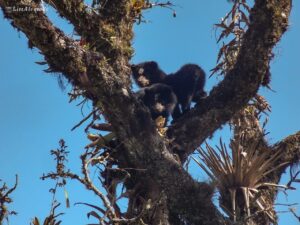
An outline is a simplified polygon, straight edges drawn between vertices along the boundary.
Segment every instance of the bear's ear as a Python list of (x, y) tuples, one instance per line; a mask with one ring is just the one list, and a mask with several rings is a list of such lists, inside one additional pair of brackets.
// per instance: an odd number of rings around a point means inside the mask
[(132, 70), (135, 69), (136, 69), (137, 65), (135, 64), (131, 64), (130, 66)]
[(151, 85), (149, 89), (149, 87), (145, 87), (144, 90), (145, 95), (148, 95), (152, 92), (151, 87)]

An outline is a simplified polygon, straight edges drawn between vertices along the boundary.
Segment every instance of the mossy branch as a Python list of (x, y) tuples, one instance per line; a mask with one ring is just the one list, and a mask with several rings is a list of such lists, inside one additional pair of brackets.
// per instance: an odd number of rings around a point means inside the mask
[(180, 151), (184, 152), (183, 160), (186, 160), (189, 155), (208, 137), (212, 136), (215, 131), (220, 128), (232, 118), (236, 112), (243, 108), (257, 92), (266, 73), (269, 63), (272, 50), (288, 27), (288, 19), (292, 4), (291, 0), (276, 1), (272, 0), (257, 0), (250, 13), (250, 22), (249, 27), (243, 39), (242, 46), (233, 69), (229, 71), (224, 80), (211, 91), (209, 95), (199, 106), (187, 113), (169, 129), (169, 137), (174, 140), (174, 146), (180, 146)]

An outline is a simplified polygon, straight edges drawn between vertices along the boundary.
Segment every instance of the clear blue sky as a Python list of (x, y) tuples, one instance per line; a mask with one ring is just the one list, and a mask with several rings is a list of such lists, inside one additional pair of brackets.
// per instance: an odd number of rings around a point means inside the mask
[[(37, 215), (42, 218), (49, 213), (51, 197), (47, 189), (54, 186), (54, 182), (44, 182), (39, 179), (43, 172), (48, 172), (54, 168), (54, 162), (49, 154), (49, 150), (57, 147), (57, 143), (60, 138), (64, 138), (69, 146), (70, 153), (69, 164), (73, 171), (79, 172), (79, 156), (87, 142), (82, 127), (73, 132), (69, 131), (82, 117), (80, 109), (73, 104), (68, 104), (67, 91), (63, 92), (59, 88), (55, 77), (41, 71), (46, 68), (33, 62), (43, 60), (36, 49), (32, 50), (28, 49), (26, 37), (12, 28), (7, 20), (3, 19), (2, 13), (0, 13), (0, 98), (1, 102), (0, 119), (0, 179), (7, 181), (9, 185), (13, 185), (15, 173), (19, 175), (20, 182), (17, 190), (13, 195), (14, 202), (9, 208), (19, 212), (18, 217), (11, 217), (11, 224), (29, 224), (30, 219)], [(147, 60), (156, 60), (166, 72), (174, 72), (182, 65), (189, 62), (200, 64), (207, 73), (215, 66), (218, 49), (212, 24), (218, 23), (231, 6), (224, 0), (199, 1), (195, 0), (188, 1), (178, 0), (173, 2), (180, 7), (175, 8), (177, 12), (177, 17), (173, 19), (171, 10), (155, 9), (144, 14), (149, 23), (135, 26), (136, 33), (133, 43), (136, 51), (132, 61), (136, 63)], [(272, 105), (272, 112), (270, 116), (270, 121), (267, 128), (270, 133), (268, 137), (269, 142), (273, 143), (300, 130), (300, 108), (299, 104), (300, 92), (299, 60), (300, 44), (300, 2), (295, 0), (290, 23), (290, 28), (274, 51), (276, 56), (272, 63), (272, 87), (276, 92), (265, 90), (261, 91), (267, 98)], [(70, 182), (67, 187), (71, 202), (71, 208), (66, 210), (64, 206), (59, 209), (67, 214), (62, 217), (64, 224), (86, 224), (87, 220), (84, 213), (89, 210), (83, 206), (73, 206), (73, 203), (81, 201), (90, 202), (96, 202), (92, 193), (87, 193), (76, 183)], [(60, 19), (48, 7), (48, 12), (55, 24), (71, 35), (73, 30), (66, 22)], [(290, 214), (280, 214), (280, 224), (300, 224)], [(291, 203), (300, 201), (300, 191), (291, 193), (288, 198)], [(193, 165), (192, 172), (197, 179), (205, 178), (205, 174)], [(207, 81), (206, 90), (210, 90), (218, 81), (215, 77)], [(228, 139), (227, 129), (216, 134)], [(60, 190), (58, 197), (63, 201), (63, 194)], [(280, 202), (285, 202), (285, 198), (281, 197)], [(84, 114), (89, 112), (86, 108)]]

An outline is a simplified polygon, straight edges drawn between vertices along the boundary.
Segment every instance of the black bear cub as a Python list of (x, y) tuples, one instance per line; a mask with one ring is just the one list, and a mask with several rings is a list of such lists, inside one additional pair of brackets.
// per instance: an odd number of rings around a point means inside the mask
[(205, 80), (205, 73), (202, 68), (195, 64), (186, 64), (183, 66), (176, 72), (168, 75), (164, 72), (163, 72), (155, 61), (149, 61), (134, 65), (131, 66), (133, 77), (137, 84), (141, 87), (145, 87), (149, 86), (153, 84), (160, 83), (168, 85), (172, 88), (178, 99), (178, 103), (176, 106), (172, 115), (174, 119), (178, 118), (184, 113), (190, 109), (191, 102), (197, 102), (207, 95), (204, 90)]
[(136, 91), (136, 97), (142, 101), (148, 107), (152, 117), (152, 119), (156, 119), (160, 116), (162, 116), (167, 119), (173, 112), (174, 109), (177, 104), (177, 98), (172, 89), (172, 88), (167, 85), (158, 83), (152, 85), (148, 87), (141, 88), (137, 93)]
[(149, 86), (155, 83), (162, 83), (162, 80), (168, 75), (160, 69), (158, 65), (155, 61), (149, 61), (147, 62), (142, 63), (135, 65), (131, 65), (131, 67), (133, 75), (134, 80), (135, 80), (139, 87), (144, 87)]

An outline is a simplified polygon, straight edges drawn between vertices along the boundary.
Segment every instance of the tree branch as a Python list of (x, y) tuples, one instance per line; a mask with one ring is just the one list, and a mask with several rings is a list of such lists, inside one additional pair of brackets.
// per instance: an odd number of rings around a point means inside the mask
[(251, 21), (248, 30), (245, 34), (241, 49), (234, 67), (226, 76), (222, 82), (211, 91), (209, 96), (199, 105), (193, 110), (186, 114), (169, 129), (169, 137), (174, 140), (175, 149), (181, 146), (178, 150), (184, 152), (183, 160), (197, 148), (207, 137), (211, 136), (216, 130), (220, 128), (239, 110), (246, 105), (251, 98), (255, 95), (263, 79), (268, 67), (272, 50), (275, 45), (280, 39), (282, 35), (286, 30), (288, 25), (288, 19), (291, 8), (291, 0), (276, 1), (272, 0), (257, 0), (251, 11), (250, 16)]
[(100, 32), (100, 17), (94, 9), (90, 8), (85, 4), (83, 0), (45, 0), (45, 2), (55, 8), (60, 15), (68, 20), (74, 25), (75, 29), (79, 35), (85, 36), (90, 35), (90, 36), (95, 35), (95, 39), (97, 38)]
[(6, 18), (11, 19), (14, 27), (22, 31), (27, 37), (32, 45), (40, 49), (52, 71), (61, 72), (66, 75), (66, 78), (74, 84), (82, 87), (85, 83), (86, 73), (87, 69), (86, 62), (90, 53), (81, 48), (77, 42), (68, 37), (59, 29), (53, 26), (53, 25), (42, 11), (31, 12), (23, 11), (8, 11), (9, 7), (13, 7), (21, 9), (30, 8), (34, 9), (39, 7), (39, 4), (32, 2), (16, 0), (14, 1), (0, 0), (0, 5)]
[(113, 32), (113, 28), (108, 24), (103, 23), (103, 18), (97, 13), (95, 9), (89, 7), (81, 0), (45, 0), (48, 4), (55, 8), (60, 15), (65, 18), (73, 24), (76, 32), (80, 35), (83, 42), (90, 49), (97, 49), (97, 51), (107, 55), (114, 47), (111, 38)]
[(279, 158), (275, 165), (278, 165), (282, 163), (289, 162), (289, 163), (270, 174), (271, 179), (275, 181), (274, 183), (278, 183), (279, 182), (282, 175), (285, 171), (287, 167), (299, 162), (300, 158), (300, 131), (296, 133), (287, 137), (278, 143), (273, 146), (272, 148), (274, 152), (280, 151), (284, 152), (284, 157)]

